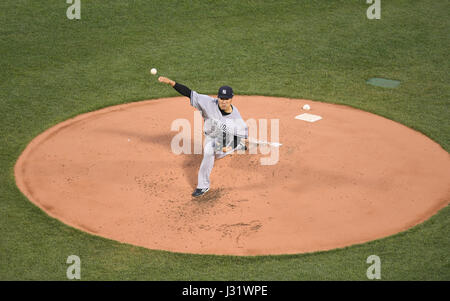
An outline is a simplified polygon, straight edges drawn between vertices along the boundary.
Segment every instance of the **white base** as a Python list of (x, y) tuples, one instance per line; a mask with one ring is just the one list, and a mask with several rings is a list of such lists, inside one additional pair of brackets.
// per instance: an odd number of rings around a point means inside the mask
[(303, 114), (298, 115), (294, 118), (297, 119), (309, 122), (315, 122), (323, 118), (320, 116), (307, 113), (303, 113)]

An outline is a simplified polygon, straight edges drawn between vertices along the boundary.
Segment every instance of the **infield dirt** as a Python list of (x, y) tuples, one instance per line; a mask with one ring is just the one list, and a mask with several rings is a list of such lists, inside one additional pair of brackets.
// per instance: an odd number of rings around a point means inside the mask
[[(189, 253), (247, 255), (290, 254), (332, 249), (369, 241), (403, 231), (425, 220), (447, 205), (450, 199), (450, 156), (439, 145), (420, 133), (388, 119), (345, 106), (295, 99), (237, 95), (233, 100), (244, 119), (279, 119), (279, 161), (273, 165), (260, 165), (260, 159), (269, 155), (257, 154), (233, 155), (216, 161), (211, 176), (211, 190), (201, 198), (190, 197), (197, 184), (197, 172), (202, 158), (201, 154), (173, 154), (170, 143), (177, 132), (171, 130), (171, 122), (182, 117), (193, 124), (194, 112), (187, 98), (179, 97), (145, 101), (116, 106), (81, 115), (50, 128), (32, 141), (19, 158), (15, 167), (16, 182), (21, 191), (34, 203), (50, 215), (71, 226), (93, 234), (147, 248)], [(310, 123), (295, 119), (306, 102), (312, 106), (308, 113), (320, 115), (322, 120)]]

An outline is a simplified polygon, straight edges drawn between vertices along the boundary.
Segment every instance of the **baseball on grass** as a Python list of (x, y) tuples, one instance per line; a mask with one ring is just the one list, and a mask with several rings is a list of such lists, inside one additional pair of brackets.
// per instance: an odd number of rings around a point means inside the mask
[(306, 103), (303, 107), (303, 110), (310, 110), (310, 106), (307, 104)]
[(150, 70), (151, 74), (156, 75), (157, 73), (157, 69), (155, 68), (153, 68)]

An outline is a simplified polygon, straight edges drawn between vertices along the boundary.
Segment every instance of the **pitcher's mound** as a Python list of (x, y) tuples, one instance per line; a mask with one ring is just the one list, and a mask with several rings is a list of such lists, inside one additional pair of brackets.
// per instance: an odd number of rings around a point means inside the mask
[[(22, 192), (34, 203), (50, 215), (69, 225), (100, 236), (148, 248), (190, 253), (249, 255), (298, 253), (332, 249), (369, 241), (399, 232), (423, 221), (448, 204), (450, 197), (450, 155), (427, 137), (393, 121), (349, 107), (295, 99), (248, 96), (236, 96), (233, 100), (245, 121), (266, 119), (270, 130), (272, 119), (279, 119), (279, 153), (235, 155), (216, 161), (211, 176), (211, 190), (202, 197), (193, 199), (191, 195), (197, 184), (197, 176), (202, 154), (174, 154), (171, 150), (171, 140), (178, 132), (170, 130), (175, 119), (188, 119), (194, 129), (194, 111), (187, 98), (168, 98), (116, 106), (82, 115), (57, 125), (35, 138), (20, 157), (15, 168), (16, 181)], [(322, 117), (313, 122), (294, 118), (304, 113)], [(261, 165), (261, 161), (270, 157), (278, 162), (273, 165)], [(312, 109), (304, 112), (302, 108), (307, 102)], [(202, 134), (197, 125), (196, 132)]]

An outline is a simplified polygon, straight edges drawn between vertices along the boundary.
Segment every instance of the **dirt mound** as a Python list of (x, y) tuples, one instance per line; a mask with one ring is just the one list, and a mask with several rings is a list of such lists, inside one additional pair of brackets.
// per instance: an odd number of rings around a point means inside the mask
[[(179, 132), (171, 131), (171, 122), (182, 117), (193, 124), (194, 112), (187, 99), (179, 97), (146, 101), (112, 107), (82, 115), (57, 125), (38, 136), (30, 143), (16, 164), (15, 173), (18, 186), (30, 200), (49, 214), (67, 224), (91, 233), (119, 241), (150, 248), (189, 253), (251, 255), (299, 253), (331, 249), (369, 241), (399, 232), (425, 220), (449, 203), (450, 197), (450, 155), (429, 138), (400, 124), (372, 114), (344, 106), (294, 99), (237, 95), (233, 101), (245, 120), (251, 119), (279, 119), (280, 146), (278, 163), (271, 165), (262, 165), (260, 160), (269, 156), (260, 153), (230, 156), (216, 161), (211, 177), (211, 190), (200, 199), (190, 197), (197, 184), (197, 172), (202, 158), (201, 154), (174, 154), (171, 150), (171, 140)], [(306, 102), (313, 108), (306, 113), (322, 116), (321, 120), (312, 123), (296, 119)]]

